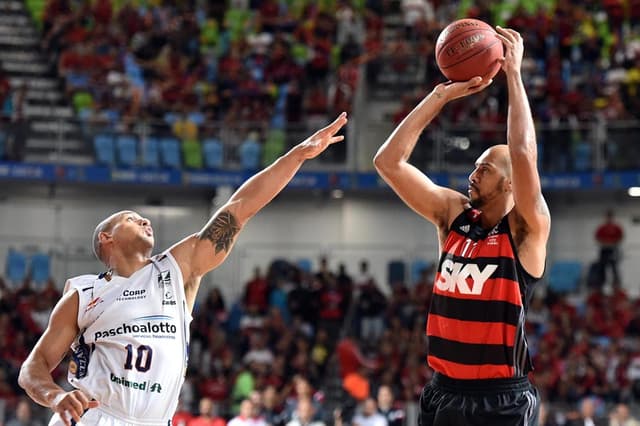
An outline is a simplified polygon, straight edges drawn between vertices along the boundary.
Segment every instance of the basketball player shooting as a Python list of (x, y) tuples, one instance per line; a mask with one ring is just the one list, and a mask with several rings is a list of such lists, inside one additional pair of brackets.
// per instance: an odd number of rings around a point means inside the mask
[[(48, 326), (21, 368), (18, 382), (33, 400), (55, 412), (49, 425), (126, 425), (167, 426), (176, 408), (187, 365), (191, 313), (202, 276), (222, 263), (230, 252), (237, 236), (249, 219), (273, 199), (286, 185), (305, 161), (316, 157), (330, 145), (344, 139), (336, 134), (347, 122), (346, 113), (342, 113), (333, 123), (318, 131), (243, 184), (213, 216), (200, 232), (188, 236), (159, 255), (151, 256), (154, 244), (153, 230), (149, 220), (132, 211), (124, 211), (113, 214), (101, 222), (94, 231), (93, 246), (97, 258), (107, 266), (108, 271), (99, 275), (84, 275), (67, 280), (64, 294), (53, 310)], [(68, 380), (76, 388), (68, 393), (54, 382), (50, 372), (62, 361), (70, 346), (72, 351)]]
[(476, 93), (490, 85), (491, 81), (476, 77), (468, 81), (437, 85), (396, 128), (379, 150), (374, 161), (377, 171), (408, 206), (437, 227), (441, 255), (435, 282), (426, 331), (429, 344), (428, 363), (435, 372), (433, 380), (424, 387), (420, 400), (419, 424), (423, 426), (436, 425), (537, 425), (538, 393), (526, 377), (532, 368), (525, 335), (525, 315), (534, 284), (542, 275), (545, 267), (546, 245), (550, 230), (550, 214), (542, 194), (537, 165), (536, 139), (533, 121), (521, 75), (521, 66), (524, 50), (522, 37), (515, 30), (498, 28), (497, 33), (505, 48), (504, 58), (500, 59), (508, 90), (507, 145), (494, 145), (479, 156), (469, 177), (467, 195), (437, 185), (408, 161), (422, 131), (449, 101)]

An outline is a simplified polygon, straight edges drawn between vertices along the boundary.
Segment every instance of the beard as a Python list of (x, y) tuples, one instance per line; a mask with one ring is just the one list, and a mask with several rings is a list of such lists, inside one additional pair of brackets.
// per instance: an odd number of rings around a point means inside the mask
[(470, 198), (469, 204), (475, 209), (481, 210), (486, 205), (493, 199), (500, 196), (501, 193), (503, 193), (504, 182), (504, 178), (487, 194), (480, 194), (478, 188), (474, 186), (474, 193), (478, 195), (474, 198)]
[(481, 196), (469, 200), (471, 201), (469, 203), (473, 209), (481, 210), (484, 205), (486, 204), (486, 200)]

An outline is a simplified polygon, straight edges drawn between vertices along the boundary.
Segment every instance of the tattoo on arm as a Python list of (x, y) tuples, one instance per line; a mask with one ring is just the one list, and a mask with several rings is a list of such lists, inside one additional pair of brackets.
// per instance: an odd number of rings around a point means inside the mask
[(236, 218), (229, 211), (223, 211), (213, 219), (213, 221), (200, 233), (199, 237), (201, 240), (206, 239), (210, 240), (213, 244), (215, 249), (215, 254), (217, 254), (221, 251), (229, 252), (234, 238), (239, 231), (239, 227)]

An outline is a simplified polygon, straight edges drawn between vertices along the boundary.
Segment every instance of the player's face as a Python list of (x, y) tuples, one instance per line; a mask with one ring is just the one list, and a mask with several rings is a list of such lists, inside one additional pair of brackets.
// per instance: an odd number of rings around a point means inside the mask
[(154, 235), (150, 220), (141, 216), (133, 211), (126, 211), (121, 214), (112, 230), (112, 234), (115, 241), (120, 244), (127, 245), (141, 246), (146, 249), (152, 249), (154, 244)]
[(476, 163), (476, 167), (469, 176), (468, 194), (471, 205), (475, 208), (481, 209), (497, 197), (502, 197), (505, 193), (505, 184), (506, 178), (500, 169), (493, 160), (490, 155), (482, 155)]

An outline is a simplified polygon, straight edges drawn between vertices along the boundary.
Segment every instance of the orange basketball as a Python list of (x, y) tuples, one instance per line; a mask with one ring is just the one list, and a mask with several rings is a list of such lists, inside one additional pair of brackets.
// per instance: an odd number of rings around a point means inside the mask
[(435, 51), (437, 64), (445, 77), (452, 81), (465, 81), (477, 76), (487, 78), (494, 78), (501, 66), (498, 60), (504, 56), (503, 44), (496, 36), (496, 31), (488, 24), (480, 20), (467, 18), (454, 21), (447, 26), (440, 34), (437, 40)]

